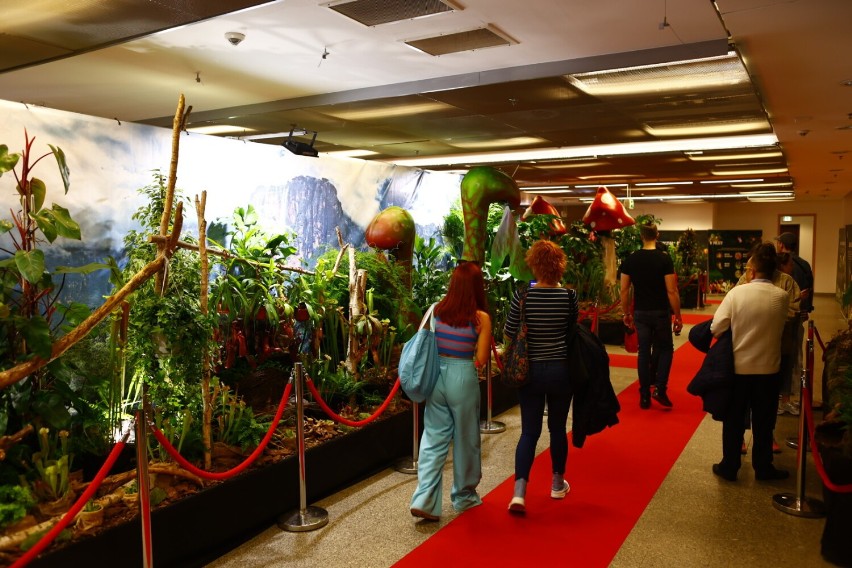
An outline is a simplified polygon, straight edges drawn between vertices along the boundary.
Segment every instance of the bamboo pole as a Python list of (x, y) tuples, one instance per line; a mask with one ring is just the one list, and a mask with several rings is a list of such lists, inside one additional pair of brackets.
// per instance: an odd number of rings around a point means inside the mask
[[(212, 403), (210, 395), (210, 389), (211, 369), (209, 348), (205, 345), (202, 357), (202, 381), (201, 385), (202, 393), (203, 417), (202, 423), (203, 449), (205, 469), (212, 469)], [(200, 200), (196, 195), (195, 202), (197, 214), (199, 245), (199, 252), (201, 268), (200, 281), (200, 311), (206, 317), (209, 312), (208, 302), (209, 298), (208, 290), (209, 286), (209, 267), (206, 243), (207, 238), (206, 233), (207, 226), (205, 217), (206, 201), (207, 195), (206, 191), (202, 191)]]

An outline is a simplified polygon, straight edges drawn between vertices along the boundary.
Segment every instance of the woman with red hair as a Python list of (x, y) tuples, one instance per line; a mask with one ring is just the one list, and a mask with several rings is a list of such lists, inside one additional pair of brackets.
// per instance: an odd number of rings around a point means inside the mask
[(487, 310), (483, 276), (478, 264), (464, 261), (456, 267), (451, 277), (447, 293), (434, 309), (434, 326), (440, 359), (440, 374), (434, 390), (425, 403), (424, 426), (418, 461), (418, 484), (411, 501), (410, 511), (413, 516), (433, 521), (440, 519), (442, 505), (442, 475), (451, 441), (453, 444), (453, 482), (451, 500), (454, 509), (460, 512), (482, 503), (476, 489), (481, 477), (481, 449), (479, 425), (480, 401), (477, 367), (484, 366), (490, 356), (491, 338), (491, 320)]
[[(521, 434), (516, 448), (514, 493), (509, 505), (509, 512), (519, 514), (526, 513), (525, 495), (538, 440), (541, 435), (545, 404), (548, 410), (547, 423), (549, 431), (552, 472), (550, 496), (555, 499), (563, 499), (570, 490), (568, 482), (564, 479), (568, 457), (567, 418), (573, 395), (568, 358), (567, 338), (576, 330), (579, 309), (576, 291), (562, 286), (562, 280), (567, 264), (566, 255), (558, 245), (548, 240), (539, 240), (532, 245), (525, 258), (536, 279), (535, 283), (527, 292), (515, 291), (504, 329), (505, 347), (515, 338), (524, 322), (527, 326), (527, 345), (530, 364), (528, 383), (518, 389), (521, 417)], [(523, 301), (523, 322), (521, 311)]]

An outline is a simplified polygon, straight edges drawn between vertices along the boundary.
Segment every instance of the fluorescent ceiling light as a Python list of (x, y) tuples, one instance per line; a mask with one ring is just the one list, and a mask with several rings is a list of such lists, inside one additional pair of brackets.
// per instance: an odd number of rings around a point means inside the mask
[(352, 150), (333, 151), (327, 152), (323, 152), (322, 151), (323, 155), (337, 157), (348, 157), (352, 158), (368, 156), (377, 154), (377, 152), (367, 150), (355, 149)]
[(734, 149), (777, 145), (778, 141), (774, 134), (747, 135), (658, 141), (635, 142), (603, 145), (534, 149), (476, 154), (450, 155), (386, 160), (387, 162), (399, 165), (416, 167), (503, 162), (527, 161), (586, 157), (595, 159), (600, 156), (709, 150)]
[(764, 182), (763, 178), (753, 178), (751, 179), (743, 179), (721, 180), (703, 180), (699, 182), (702, 184), (729, 184), (736, 183), (759, 182)]
[[(743, 199), (747, 197), (745, 195), (735, 194), (703, 194), (693, 195), (685, 194), (683, 195), (636, 196), (628, 198), (637, 201), (668, 201), (687, 202), (695, 200)], [(759, 199), (777, 199), (786, 200), (794, 198), (793, 192), (768, 192), (757, 197), (746, 198), (750, 200)], [(591, 202), (595, 199), (591, 197), (578, 199), (582, 202)], [(625, 196), (616, 198), (623, 200), (629, 199)]]
[(749, 202), (771, 202), (792, 201), (795, 197), (791, 196), (789, 197), (779, 197), (775, 198), (759, 197), (749, 197), (747, 198)]
[(378, 118), (385, 118), (423, 114), (444, 110), (450, 108), (448, 105), (437, 102), (421, 102), (423, 103), (404, 104), (389, 108), (387, 107), (359, 110), (341, 111), (337, 112), (325, 110), (324, 113), (341, 119), (357, 121)]
[(737, 193), (748, 196), (770, 196), (774, 197), (783, 196), (792, 196), (794, 192), (790, 191), (767, 190), (757, 191), (741, 191)]
[(691, 181), (671, 181), (667, 182), (649, 182), (637, 183), (633, 185), (640, 187), (646, 186), (675, 185), (690, 185), (694, 183)]
[(544, 190), (561, 190), (570, 189), (570, 186), (566, 185), (557, 185), (553, 186), (540, 186), (533, 187), (531, 186), (518, 188), (522, 191), (532, 192)]
[(742, 159), (756, 159), (780, 157), (782, 156), (782, 151), (773, 151), (771, 152), (766, 152), (750, 154), (709, 155), (697, 154), (687, 154), (688, 159), (692, 161), (716, 161)]
[(619, 187), (623, 187), (627, 188), (629, 184), (592, 184), (590, 185), (576, 185), (575, 188), (580, 189), (596, 189), (600, 187), (611, 188)]
[(209, 135), (216, 135), (234, 133), (243, 133), (251, 130), (243, 127), (223, 124), (218, 125), (202, 126), (198, 127), (188, 128), (187, 131), (193, 133)]
[(544, 194), (561, 193), (568, 193), (572, 191), (568, 186), (561, 189), (545, 189), (539, 190), (527, 189), (521, 190), (528, 193)]
[(752, 119), (751, 120), (707, 122), (699, 123), (677, 124), (663, 125), (657, 126), (645, 125), (645, 130), (650, 134), (657, 136), (670, 136), (674, 137), (704, 135), (720, 135), (728, 133), (740, 133), (766, 129), (770, 127), (765, 119)]
[(511, 138), (477, 141), (462, 141), (451, 140), (447, 142), (455, 147), (464, 148), (483, 148), (481, 149), (519, 146), (525, 146), (544, 143), (549, 141), (536, 137), (515, 137)]
[(683, 61), (575, 74), (567, 76), (572, 85), (592, 96), (606, 96), (651, 93), (663, 94), (672, 92), (691, 91), (698, 89), (749, 83), (749, 76), (736, 54), (730, 51), (727, 55)]
[(731, 184), (731, 188), (742, 188), (765, 187), (785, 187), (792, 186), (792, 182), (778, 182), (774, 183), (765, 183), (743, 184)]
[(784, 168), (755, 169), (753, 170), (734, 170), (730, 171), (720, 170), (711, 170), (711, 174), (716, 176), (733, 175), (762, 175), (786, 173), (788, 172), (788, 168), (784, 167)]

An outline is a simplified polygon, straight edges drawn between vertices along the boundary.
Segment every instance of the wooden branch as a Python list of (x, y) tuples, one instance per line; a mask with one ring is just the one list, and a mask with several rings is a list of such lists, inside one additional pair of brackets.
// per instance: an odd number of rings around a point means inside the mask
[[(185, 97), (181, 93), (173, 121), (172, 144), (172, 149), (169, 174), (167, 184), (165, 200), (162, 214), (159, 235), (164, 236), (168, 235), (169, 222), (171, 218), (174, 199), (179, 151), (180, 135), (186, 119), (185, 106)], [(158, 274), (155, 281), (155, 290), (159, 291), (165, 289), (165, 269), (162, 273)], [(165, 244), (162, 245), (158, 244), (158, 254), (161, 255), (165, 253)], [(179, 231), (172, 232), (179, 235)]]
[(160, 272), (167, 263), (167, 257), (159, 256), (136, 274), (117, 292), (111, 296), (87, 318), (74, 329), (58, 340), (53, 344), (50, 359), (43, 359), (37, 356), (12, 368), (0, 372), (0, 390), (16, 383), (46, 365), (60, 356), (72, 346), (86, 336), (93, 328), (110, 314), (124, 299), (138, 288), (151, 277)]
[[(217, 256), (226, 259), (236, 259), (251, 265), (263, 268), (268, 267), (268, 263), (264, 263), (250, 259), (241, 258), (227, 251), (214, 248), (206, 248), (207, 254)], [(276, 269), (295, 272), (308, 275), (314, 275), (316, 272), (297, 267), (292, 267), (276, 263)], [(178, 241), (175, 243), (177, 248), (200, 252), (200, 246), (183, 241)], [(165, 242), (166, 238), (158, 235), (150, 235), (148, 241), (154, 243)]]
[(34, 428), (32, 424), (28, 424), (14, 434), (0, 437), (0, 461), (5, 460), (7, 450), (23, 440), (27, 436), (33, 432)]

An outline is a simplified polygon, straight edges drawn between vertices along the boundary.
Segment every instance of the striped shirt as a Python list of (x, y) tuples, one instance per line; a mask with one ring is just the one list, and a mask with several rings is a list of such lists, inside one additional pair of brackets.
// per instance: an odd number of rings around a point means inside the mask
[(449, 356), (454, 357), (472, 359), (474, 356), (478, 339), (478, 335), (472, 322), (468, 327), (460, 328), (452, 327), (442, 322), (436, 316), (434, 319), (434, 329), (437, 342), (437, 346), (439, 355)]
[[(529, 357), (531, 361), (542, 360), (563, 359), (567, 358), (566, 334), (577, 322), (579, 309), (577, 295), (575, 290), (564, 288), (541, 288), (535, 287), (529, 289), (524, 308), (527, 330), (527, 341)], [(520, 325), (520, 310), (519, 305), (520, 289), (514, 294), (504, 329), (504, 335), (512, 339), (517, 335)]]

